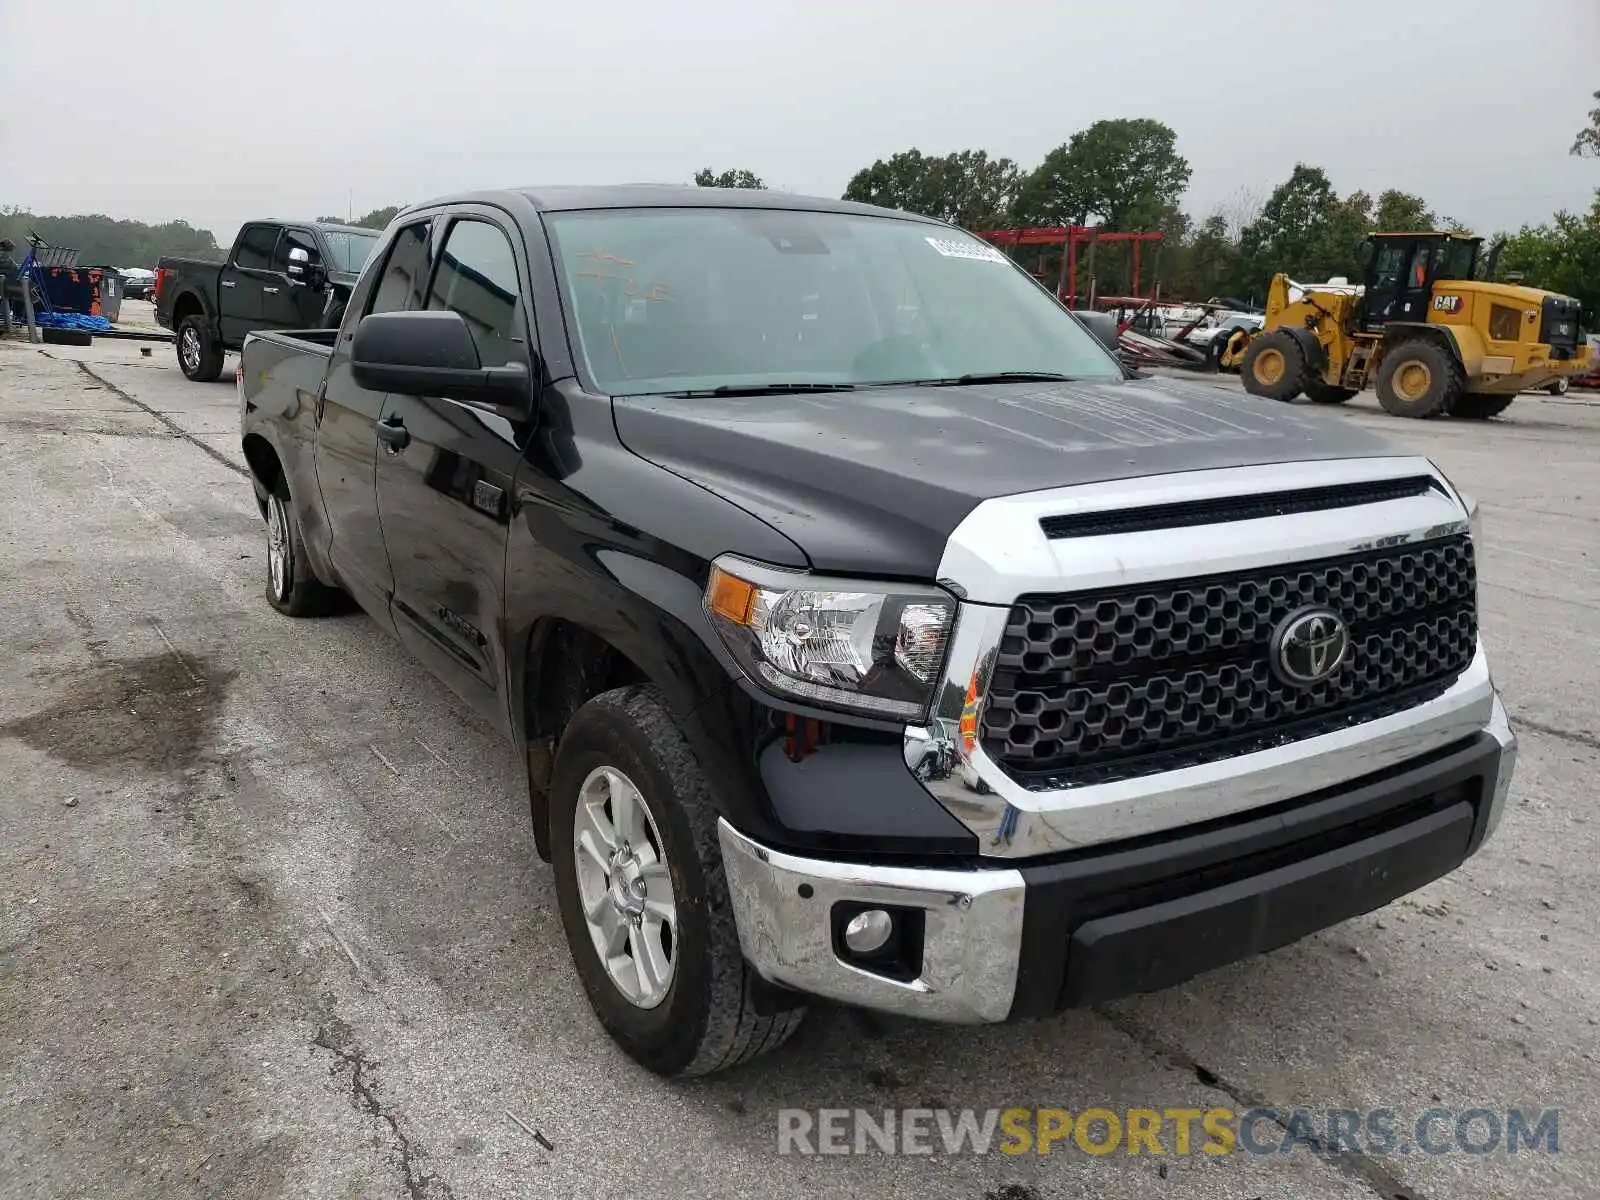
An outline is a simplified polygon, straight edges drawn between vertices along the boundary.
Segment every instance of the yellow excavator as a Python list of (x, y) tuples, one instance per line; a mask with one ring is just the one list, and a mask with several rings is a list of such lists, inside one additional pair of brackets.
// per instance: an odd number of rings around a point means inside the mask
[[(1238, 365), (1247, 392), (1287, 402), (1303, 395), (1317, 403), (1343, 403), (1373, 381), (1382, 407), (1393, 415), (1417, 418), (1445, 416), (1482, 419), (1500, 414), (1521, 391), (1546, 387), (1593, 369), (1593, 352), (1581, 334), (1579, 301), (1547, 291), (1475, 278), (1482, 239), (1461, 233), (1413, 232), (1368, 235), (1364, 283), (1299, 284), (1280, 272), (1270, 284), (1263, 328), (1254, 334), (1235, 333), (1221, 359), (1224, 366)], [(1493, 276), (1493, 251), (1485, 275)]]

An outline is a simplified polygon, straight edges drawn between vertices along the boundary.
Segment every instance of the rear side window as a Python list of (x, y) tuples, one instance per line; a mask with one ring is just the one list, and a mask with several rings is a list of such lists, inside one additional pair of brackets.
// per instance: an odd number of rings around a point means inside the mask
[(483, 367), (526, 361), (516, 261), (511, 245), (501, 228), (480, 220), (462, 219), (454, 223), (445, 242), (428, 300), (428, 310), (453, 310), (465, 318), (475, 340)]
[(253, 225), (247, 227), (241, 234), (235, 254), (235, 264), (241, 268), (255, 270), (270, 270), (274, 248), (280, 231), (277, 225)]
[(422, 308), (422, 298), (427, 279), (431, 221), (423, 220), (401, 229), (390, 251), (368, 312), (374, 313), (416, 310)]

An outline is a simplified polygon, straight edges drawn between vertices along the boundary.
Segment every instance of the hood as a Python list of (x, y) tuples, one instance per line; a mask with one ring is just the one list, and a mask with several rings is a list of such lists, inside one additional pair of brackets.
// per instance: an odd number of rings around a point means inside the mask
[(325, 277), (329, 283), (348, 292), (352, 290), (360, 277), (360, 272), (352, 272), (328, 270)]
[(950, 533), (979, 502), (993, 497), (1074, 485), (1214, 468), (1394, 455), (1393, 446), (1332, 414), (1256, 398), (1228, 389), (1166, 377), (1131, 381), (890, 388), (819, 394), (679, 399), (656, 396), (616, 397), (614, 407), (618, 435), (633, 452), (738, 503), (795, 540), (819, 572), (933, 579)]

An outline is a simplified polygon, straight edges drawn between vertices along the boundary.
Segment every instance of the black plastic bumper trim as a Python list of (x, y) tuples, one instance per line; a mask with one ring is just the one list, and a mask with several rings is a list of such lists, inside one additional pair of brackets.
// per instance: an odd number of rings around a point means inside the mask
[(1204, 827), (1021, 870), (1027, 887), (1017, 984), (1010, 1016), (1032, 1016), (1172, 985), (1218, 966), (1285, 944), (1338, 921), (1375, 909), (1454, 869), (1481, 843), (1500, 758), (1500, 747), (1491, 735), (1483, 734), (1447, 752), (1293, 802)]

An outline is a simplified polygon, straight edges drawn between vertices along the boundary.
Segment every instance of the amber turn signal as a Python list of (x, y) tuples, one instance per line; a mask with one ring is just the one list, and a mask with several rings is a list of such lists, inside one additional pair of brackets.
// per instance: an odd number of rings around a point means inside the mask
[(727, 572), (718, 567), (713, 566), (707, 588), (707, 602), (711, 611), (741, 626), (748, 625), (756, 590), (754, 585)]

